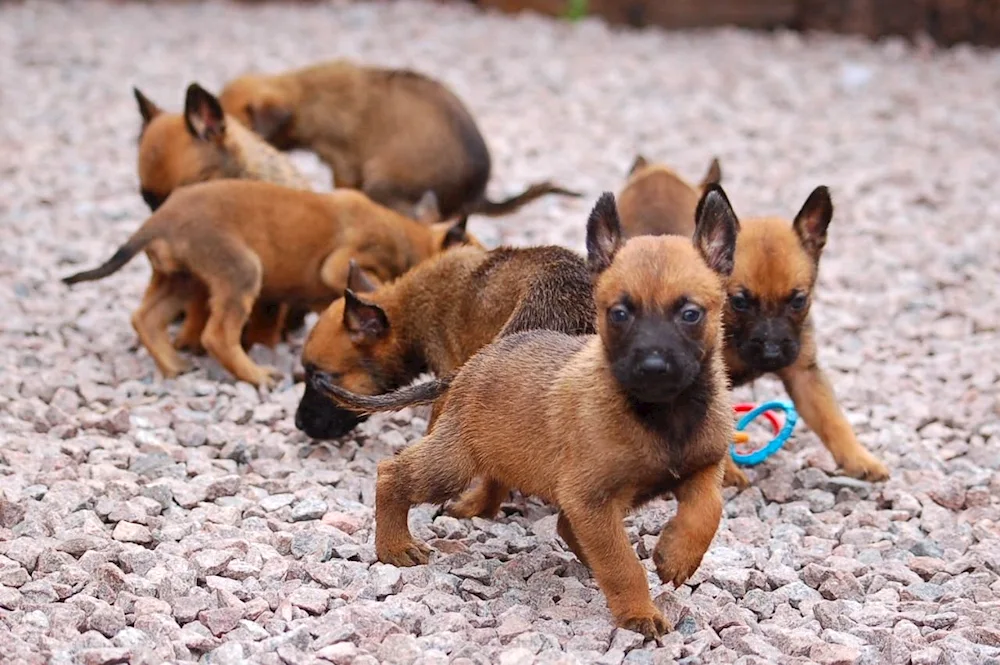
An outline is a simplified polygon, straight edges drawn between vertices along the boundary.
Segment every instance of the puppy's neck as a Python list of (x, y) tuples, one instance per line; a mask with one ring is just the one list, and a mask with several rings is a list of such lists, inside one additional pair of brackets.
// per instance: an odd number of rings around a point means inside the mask
[(466, 358), (460, 357), (465, 346), (461, 337), (469, 331), (456, 328), (456, 310), (461, 311), (471, 292), (467, 284), (470, 272), (464, 262), (448, 261), (446, 257), (438, 256), (418, 267), (395, 283), (391, 298), (394, 307), (389, 320), (400, 322), (397, 330), (401, 346), (400, 351), (419, 359), (425, 367), (436, 374), (450, 373), (459, 367)]

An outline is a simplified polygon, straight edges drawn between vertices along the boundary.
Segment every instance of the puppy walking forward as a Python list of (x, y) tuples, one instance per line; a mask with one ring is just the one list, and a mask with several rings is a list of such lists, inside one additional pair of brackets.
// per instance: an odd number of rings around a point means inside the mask
[[(820, 185), (810, 195), (792, 222), (773, 217), (743, 219), (740, 223), (734, 270), (727, 280), (727, 301), (724, 313), (725, 333), (725, 362), (732, 386), (739, 387), (767, 374), (777, 374), (806, 424), (814, 431), (846, 475), (869, 480), (885, 480), (888, 476), (888, 468), (860, 443), (838, 403), (832, 387), (818, 361), (818, 352), (810, 310), (821, 258), (834, 208), (827, 188)], [(645, 234), (674, 234), (690, 236), (694, 231), (694, 217), (682, 213), (695, 194), (692, 190), (681, 196), (676, 181), (667, 189), (663, 167), (642, 166), (631, 177), (620, 197), (630, 202), (628, 217), (623, 214), (623, 225), (630, 236)], [(745, 473), (729, 458), (726, 471), (726, 484), (744, 487), (750, 483)], [(658, 173), (659, 187), (649, 187), (650, 173)], [(704, 180), (712, 179), (714, 168)]]
[(694, 242), (677, 237), (642, 237), (622, 245), (613, 195), (602, 195), (588, 221), (588, 260), (594, 277), (598, 335), (572, 336), (550, 331), (530, 331), (503, 337), (472, 357), (451, 380), (439, 380), (375, 397), (357, 396), (335, 385), (322, 386), (336, 401), (359, 411), (391, 410), (444, 399), (438, 419), (424, 440), (379, 465), (376, 493), (376, 553), (381, 562), (410, 566), (428, 561), (429, 548), (414, 541), (406, 522), (410, 506), (425, 502), (442, 503), (462, 491), (475, 476), (543, 498), (559, 507), (558, 534), (594, 574), (619, 625), (652, 637), (670, 628), (652, 601), (644, 570), (629, 542), (622, 521), (628, 511), (668, 491), (678, 499), (678, 512), (662, 531), (653, 556), (660, 579), (680, 585), (697, 569), (718, 528), (722, 508), (721, 485), (723, 459), (734, 431), (721, 352), (722, 277), (731, 272), (737, 224), (720, 189), (713, 187), (705, 194)]

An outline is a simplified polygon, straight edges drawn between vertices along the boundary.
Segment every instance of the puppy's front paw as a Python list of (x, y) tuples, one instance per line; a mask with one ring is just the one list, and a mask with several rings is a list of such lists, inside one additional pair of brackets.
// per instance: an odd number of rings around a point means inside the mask
[(252, 377), (250, 377), (248, 382), (260, 387), (271, 388), (278, 384), (283, 376), (280, 370), (270, 366), (258, 366)]
[(677, 588), (693, 575), (698, 568), (705, 552), (692, 547), (686, 538), (681, 537), (677, 534), (668, 534), (667, 533), (666, 542), (661, 534), (661, 542), (654, 551), (653, 558), (657, 573), (663, 583), (671, 582)]
[(623, 628), (641, 634), (647, 639), (654, 639), (671, 630), (672, 627), (662, 613), (654, 607), (652, 607), (641, 612), (631, 613), (620, 619), (618, 623)]
[(873, 482), (886, 480), (889, 476), (888, 468), (872, 454), (866, 450), (862, 449), (849, 459), (845, 460), (841, 466), (844, 473), (852, 477)]
[(406, 567), (427, 564), (431, 550), (428, 546), (413, 540), (398, 545), (382, 547), (376, 547), (376, 553), (379, 561), (399, 567)]
[(164, 378), (171, 379), (176, 378), (182, 374), (186, 373), (192, 369), (193, 365), (189, 362), (178, 358), (177, 360), (168, 365), (163, 366), (160, 368)]

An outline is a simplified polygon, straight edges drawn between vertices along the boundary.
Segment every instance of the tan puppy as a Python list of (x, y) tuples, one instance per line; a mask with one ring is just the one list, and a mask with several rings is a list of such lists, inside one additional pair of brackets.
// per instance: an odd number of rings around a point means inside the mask
[[(837, 402), (833, 389), (819, 364), (810, 308), (820, 260), (833, 210), (828, 190), (821, 186), (812, 192), (792, 222), (777, 217), (744, 220), (737, 247), (735, 268), (728, 284), (729, 297), (725, 313), (726, 341), (725, 359), (733, 386), (743, 385), (767, 373), (777, 374), (806, 424), (814, 431), (846, 474), (868, 480), (885, 480), (889, 470), (859, 442)], [(748, 483), (746, 476), (730, 461), (726, 481), (743, 487)]]
[(183, 114), (166, 113), (137, 89), (133, 89), (142, 119), (142, 129), (139, 141), (138, 168), (142, 197), (154, 212), (174, 190), (181, 186), (218, 178), (261, 180), (297, 189), (311, 189), (307, 179), (300, 174), (289, 159), (235, 119), (224, 114), (218, 100), (195, 82), (187, 88)]
[(473, 354), (499, 336), (530, 329), (548, 329), (573, 334), (596, 333), (591, 281), (586, 262), (577, 254), (560, 246), (523, 248), (500, 247), (489, 252), (473, 247), (461, 247), (429, 259), (393, 282), (376, 289), (359, 276), (356, 265), (350, 270), (345, 298), (335, 301), (320, 317), (303, 348), (302, 363), (306, 371), (306, 388), (296, 414), (296, 426), (315, 439), (338, 438), (353, 429), (362, 419), (353, 412), (336, 406), (311, 384), (316, 374), (353, 392), (368, 395), (389, 392), (414, 380), (426, 370), (445, 377), (455, 372)]
[(271, 383), (274, 370), (255, 365), (240, 345), (240, 334), (257, 299), (319, 309), (343, 294), (349, 261), (354, 257), (369, 279), (390, 280), (446, 247), (469, 241), (463, 220), (455, 224), (424, 225), (376, 204), (359, 192), (347, 190), (325, 194), (290, 189), (268, 183), (237, 180), (216, 180), (178, 189), (103, 266), (65, 278), (67, 284), (103, 278), (117, 271), (144, 248), (154, 271), (143, 302), (132, 318), (133, 326), (165, 377), (175, 376), (186, 368), (168, 340), (167, 326), (199, 289), (207, 293), (208, 311), (185, 321), (185, 325), (201, 331), (201, 340), (208, 352), (239, 379), (258, 385)]
[(708, 185), (721, 183), (722, 174), (718, 159), (714, 158), (698, 186), (692, 186), (668, 167), (657, 164), (650, 164), (642, 155), (638, 155), (631, 167), (628, 180), (618, 197), (618, 204), (624, 235), (629, 238), (641, 235), (676, 234), (688, 235), (693, 229), (695, 210), (700, 198)]
[(427, 189), (436, 193), (443, 217), (466, 213), (504, 215), (549, 192), (573, 197), (580, 195), (547, 182), (530, 186), (524, 193), (502, 202), (492, 202), (484, 196), (491, 169), (490, 153), (469, 111), (449, 89), (438, 82), (414, 72), (361, 66), (347, 61), (332, 61), (276, 75), (245, 75), (227, 84), (219, 97), (224, 109), (280, 149), (306, 148), (315, 152), (332, 169), (336, 187), (361, 189), (373, 199), (406, 215)]
[[(232, 117), (226, 117), (217, 99), (195, 82), (187, 88), (183, 115), (165, 112), (137, 89), (133, 89), (142, 119), (142, 129), (139, 141), (138, 166), (141, 194), (152, 212), (156, 210), (174, 190), (181, 186), (219, 178), (261, 180), (297, 189), (311, 189), (308, 182), (285, 155), (271, 146)], [(248, 346), (256, 342), (270, 344), (281, 335), (277, 325), (288, 316), (287, 307), (261, 301), (255, 304), (243, 342)], [(191, 331), (177, 342), (182, 348), (201, 353), (200, 331)], [(300, 328), (308, 311), (299, 309), (291, 313), (287, 321), (289, 330)], [(189, 308), (205, 305), (193, 302)]]
[(473, 476), (539, 496), (559, 507), (558, 533), (575, 553), (592, 570), (619, 625), (652, 638), (670, 627), (651, 599), (645, 573), (621, 524), (627, 512), (668, 491), (678, 499), (677, 515), (663, 528), (653, 556), (660, 579), (680, 585), (697, 569), (718, 528), (722, 509), (721, 483), (723, 461), (733, 435), (733, 423), (722, 357), (723, 277), (731, 271), (737, 225), (720, 190), (709, 190), (694, 243), (678, 237), (640, 237), (622, 245), (613, 195), (602, 195), (588, 222), (588, 254), (594, 278), (599, 335), (572, 336), (550, 331), (531, 331), (503, 337), (471, 358), (450, 383), (441, 379), (381, 396), (361, 397), (332, 384), (322, 386), (336, 401), (359, 411), (387, 410), (444, 399), (439, 418), (423, 441), (380, 463), (376, 491), (376, 552), (380, 561), (402, 566), (426, 563), (430, 549), (414, 540), (406, 523), (410, 506), (425, 502), (442, 503), (462, 491)]
[[(812, 192), (792, 222), (775, 217), (742, 219), (733, 272), (727, 282), (728, 299), (725, 311), (725, 361), (733, 387), (749, 383), (765, 374), (774, 373), (780, 378), (806, 424), (816, 433), (847, 475), (870, 480), (882, 480), (888, 477), (888, 469), (859, 442), (838, 404), (831, 385), (819, 365), (810, 308), (821, 256), (834, 210), (827, 188), (820, 186)], [(636, 215), (652, 218), (665, 208), (674, 208), (672, 200), (665, 196), (661, 199), (643, 198), (637, 209)], [(689, 235), (694, 232), (694, 215), (686, 225), (674, 221), (647, 232)], [(743, 487), (749, 482), (745, 474), (727, 457), (726, 483)]]

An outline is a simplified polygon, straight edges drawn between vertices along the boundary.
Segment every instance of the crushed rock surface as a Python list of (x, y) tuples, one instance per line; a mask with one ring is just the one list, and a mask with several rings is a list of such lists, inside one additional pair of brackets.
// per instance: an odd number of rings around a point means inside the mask
[[(996, 663), (1000, 657), (1000, 299), (997, 105), (1000, 60), (994, 51), (932, 49), (843, 38), (719, 30), (674, 34), (616, 31), (590, 20), (574, 25), (530, 16), (508, 17), (430, 3), (252, 5), (28, 2), (0, 6), (0, 219), (0, 651), (7, 663), (377, 663), (857, 663)], [(68, 290), (57, 278), (105, 259), (146, 216), (134, 168), (139, 119), (130, 87), (177, 111), (192, 79), (213, 90), (247, 69), (276, 71), (336, 55), (426, 71), (450, 84), (473, 110), (494, 154), (493, 196), (508, 194), (546, 177), (588, 193), (580, 201), (548, 198), (502, 220), (473, 219), (471, 228), (489, 243), (558, 243), (582, 250), (585, 215), (601, 190), (618, 189), (636, 152), (669, 163), (694, 180), (718, 154), (726, 188), (739, 214), (794, 214), (816, 184), (830, 185), (836, 208), (814, 310), (823, 363), (861, 440), (891, 467), (892, 479), (878, 486), (840, 477), (816, 437), (801, 427), (783, 451), (750, 472), (754, 486), (738, 495), (729, 489), (723, 524), (697, 576), (678, 590), (659, 584), (647, 554), (675, 504), (658, 500), (627, 520), (628, 532), (650, 574), (651, 593), (677, 628), (654, 644), (614, 627), (596, 583), (556, 536), (552, 509), (516, 498), (498, 521), (458, 521), (425, 506), (410, 514), (415, 533), (439, 550), (429, 566), (400, 570), (374, 561), (372, 508), (376, 462), (419, 438), (427, 422), (422, 410), (373, 418), (343, 442), (311, 444), (292, 424), (302, 386), (290, 380), (303, 339), (253, 355), (290, 376), (270, 393), (236, 383), (210, 359), (196, 358), (196, 372), (163, 381), (128, 324), (150, 271), (141, 257), (109, 279)], [(329, 173), (310, 155), (293, 156), (319, 188), (329, 189)], [(762, 381), (737, 396), (760, 400), (783, 396), (777, 382)]]

